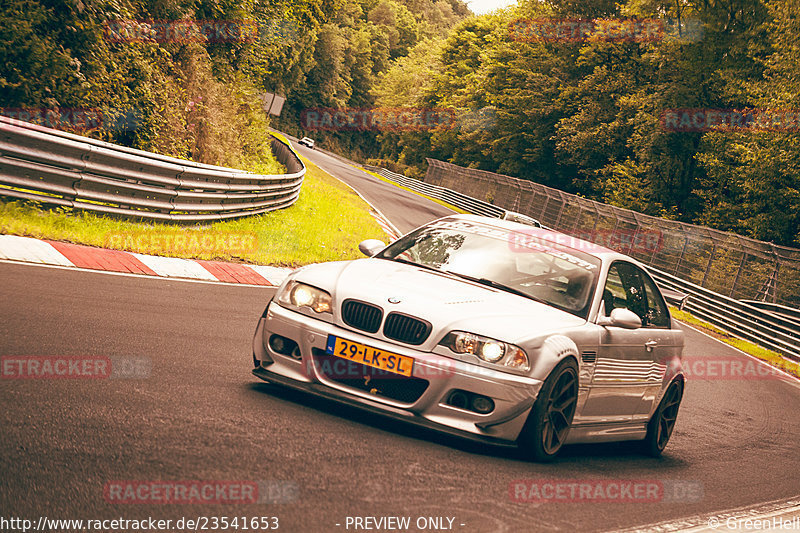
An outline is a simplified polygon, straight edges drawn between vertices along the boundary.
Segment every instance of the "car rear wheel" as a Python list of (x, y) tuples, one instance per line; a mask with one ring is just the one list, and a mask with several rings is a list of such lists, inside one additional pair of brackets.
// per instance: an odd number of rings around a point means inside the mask
[(574, 360), (570, 358), (559, 363), (545, 381), (523, 429), (520, 435), (518, 443), (522, 452), (536, 461), (544, 462), (553, 460), (566, 440), (576, 410), (578, 391), (578, 368)]
[(660, 456), (667, 444), (673, 431), (682, 397), (683, 389), (683, 384), (678, 380), (674, 380), (668, 387), (659, 405), (649, 423), (648, 422), (647, 434), (642, 444), (644, 453), (651, 456), (656, 457)]

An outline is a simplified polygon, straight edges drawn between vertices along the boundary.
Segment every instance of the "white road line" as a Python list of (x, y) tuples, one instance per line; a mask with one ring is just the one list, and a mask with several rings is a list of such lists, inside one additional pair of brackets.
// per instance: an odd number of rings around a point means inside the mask
[(708, 533), (769, 531), (800, 531), (800, 498), (796, 497), (788, 500), (782, 500), (728, 510), (713, 514), (704, 514), (677, 520), (673, 520), (622, 530), (616, 533), (659, 533), (663, 532), (690, 533)]
[(69, 260), (48, 243), (37, 239), (12, 235), (0, 235), (0, 259), (66, 266), (75, 266)]
[(772, 371), (776, 371), (788, 378), (792, 385), (800, 387), (800, 378), (786, 372), (772, 365), (767, 362), (752, 355), (736, 347), (731, 345), (712, 335), (690, 325), (686, 323), (673, 318), (673, 319), (681, 324), (681, 325), (693, 330), (709, 338), (714, 340), (728, 348), (736, 351), (760, 363), (765, 366), (769, 367)]

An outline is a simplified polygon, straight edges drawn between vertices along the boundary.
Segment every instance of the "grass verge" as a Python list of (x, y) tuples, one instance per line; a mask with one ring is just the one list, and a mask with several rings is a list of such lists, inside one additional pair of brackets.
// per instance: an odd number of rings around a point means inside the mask
[(371, 238), (386, 239), (385, 234), (370, 213), (370, 207), (345, 185), (328, 175), (308, 160), (304, 160), (307, 171), (298, 201), (289, 208), (235, 220), (192, 226), (120, 220), (88, 212), (61, 208), (48, 211), (31, 202), (0, 201), (0, 233), (25, 236), (162, 256), (252, 263), (294, 267), (316, 262), (351, 259), (361, 257), (356, 245), (362, 240)]
[(796, 377), (800, 377), (800, 363), (795, 362), (787, 359), (778, 353), (760, 346), (749, 341), (738, 338), (714, 325), (704, 321), (687, 312), (678, 309), (674, 307), (670, 307), (670, 312), (673, 318), (690, 325), (726, 343), (775, 367)]

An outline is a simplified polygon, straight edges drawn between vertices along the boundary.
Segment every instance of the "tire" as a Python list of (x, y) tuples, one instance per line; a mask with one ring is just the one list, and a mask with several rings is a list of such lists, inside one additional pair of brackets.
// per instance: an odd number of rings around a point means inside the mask
[(683, 383), (679, 380), (674, 380), (669, 385), (659, 405), (648, 424), (646, 437), (642, 443), (642, 451), (647, 455), (654, 457), (659, 457), (665, 448), (671, 436), (674, 427), (683, 393)]
[(526, 456), (538, 462), (547, 462), (554, 459), (564, 444), (573, 420), (577, 404), (578, 388), (578, 369), (576, 361), (570, 357), (558, 364), (546, 379), (541, 389), (518, 440), (520, 451)]

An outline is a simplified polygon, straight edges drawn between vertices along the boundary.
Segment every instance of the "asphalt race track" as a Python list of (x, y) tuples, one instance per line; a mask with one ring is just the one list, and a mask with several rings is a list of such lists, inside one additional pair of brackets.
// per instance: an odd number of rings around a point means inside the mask
[[(377, 516), (450, 517), (453, 531), (475, 532), (528, 531), (603, 531), (653, 523), (799, 496), (800, 384), (760, 372), (721, 376), (726, 364), (751, 361), (741, 353), (688, 328), (686, 361), (692, 371), (672, 441), (660, 460), (637, 455), (630, 444), (570, 446), (554, 464), (544, 465), (522, 461), (506, 450), (464, 442), (260, 382), (251, 375), (251, 340), (256, 321), (275, 289), (127, 276), (0, 262), (0, 356), (85, 356), (138, 361), (140, 372), (121, 379), (0, 379), (0, 513), (2, 517), (82, 519), (120, 518), (279, 517), (280, 532), (357, 531), (346, 527), (347, 517)], [(163, 505), (109, 503), (103, 493), (108, 483), (118, 481), (213, 480), (272, 482), (274, 486), (290, 487), (288, 503)], [(693, 489), (675, 501), (520, 503), (512, 501), (508, 488), (515, 480), (525, 480), (655, 480)], [(300, 152), (358, 189), (402, 231), (448, 212), (444, 208), (377, 180), (330, 157), (301, 147)]]
[(295, 139), (289, 136), (295, 148), (300, 154), (309, 159), (322, 169), (354, 188), (371, 204), (379, 209), (386, 217), (403, 234), (431, 220), (452, 214), (453, 211), (441, 205), (423, 198), (416, 194), (397, 187), (379, 179), (319, 150), (310, 149), (302, 145), (297, 144)]

